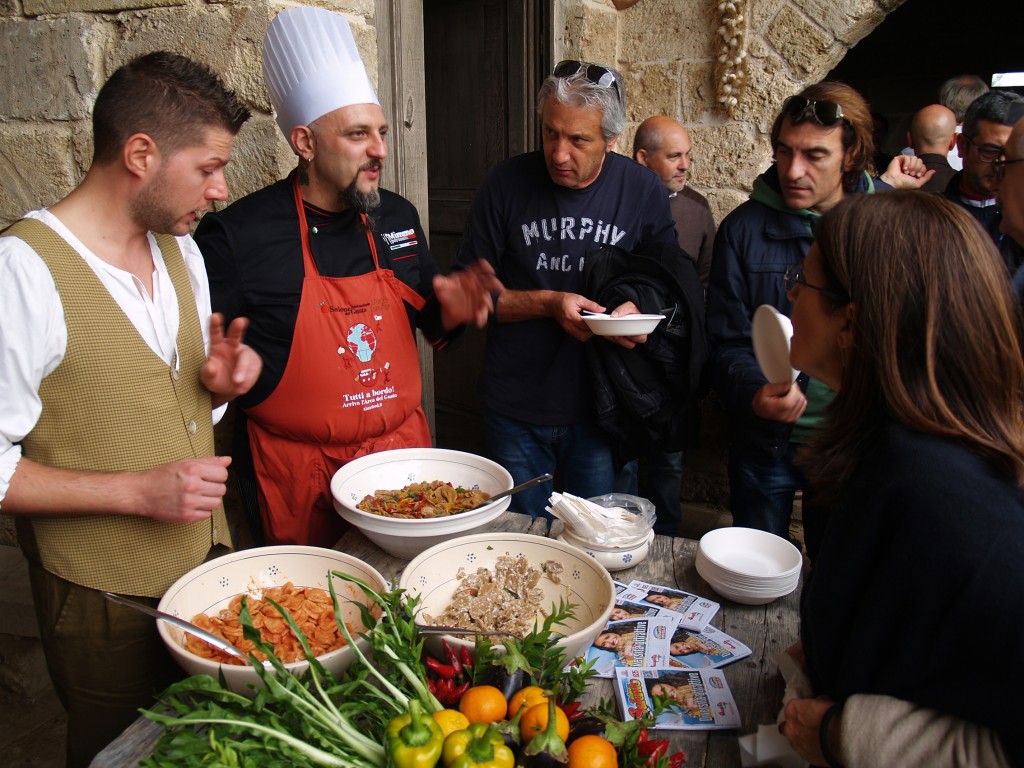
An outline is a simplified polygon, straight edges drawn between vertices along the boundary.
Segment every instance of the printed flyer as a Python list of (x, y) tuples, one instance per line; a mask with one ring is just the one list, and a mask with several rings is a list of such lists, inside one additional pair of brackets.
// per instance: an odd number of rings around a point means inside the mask
[(616, 690), (623, 720), (633, 720), (653, 713), (654, 698), (665, 698), (669, 703), (655, 720), (655, 728), (683, 730), (705, 730), (737, 728), (741, 722), (737, 706), (722, 672), (715, 669), (703, 669), (683, 670), (666, 668), (656, 669), (641, 669), (619, 668), (616, 672)]

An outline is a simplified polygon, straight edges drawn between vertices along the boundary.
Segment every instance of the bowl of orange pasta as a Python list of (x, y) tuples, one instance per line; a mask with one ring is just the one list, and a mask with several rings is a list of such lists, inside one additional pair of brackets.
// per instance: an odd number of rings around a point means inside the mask
[[(357, 636), (365, 630), (360, 617), (359, 604), (372, 608), (372, 603), (354, 583), (334, 578), (333, 584), (340, 610), (337, 614), (329, 589), (333, 570), (355, 576), (378, 591), (388, 588), (381, 574), (361, 560), (335, 550), (283, 544), (240, 551), (206, 562), (184, 575), (169, 588), (159, 603), (158, 609), (187, 620), (224, 639), (246, 654), (253, 653), (261, 662), (265, 657), (244, 635), (239, 617), (243, 596), (254, 627), (259, 630), (262, 641), (273, 645), (275, 655), (296, 673), (309, 666), (300, 643), (287, 620), (273, 603), (281, 606), (300, 629), (316, 659), (335, 675), (345, 670), (354, 657), (338, 624), (339, 618), (365, 651), (365, 641)], [(158, 631), (175, 660), (188, 674), (224, 675), (230, 689), (247, 694), (262, 683), (254, 667), (243, 663), (166, 623), (158, 621)]]
[(403, 559), (410, 559), (439, 542), (477, 531), (509, 508), (511, 498), (507, 496), (490, 503), (489, 497), (513, 488), (512, 476), (500, 465), (479, 455), (453, 450), (429, 448), (413, 448), (384, 451), (358, 458), (342, 467), (332, 478), (331, 489), (337, 512), (387, 553)]

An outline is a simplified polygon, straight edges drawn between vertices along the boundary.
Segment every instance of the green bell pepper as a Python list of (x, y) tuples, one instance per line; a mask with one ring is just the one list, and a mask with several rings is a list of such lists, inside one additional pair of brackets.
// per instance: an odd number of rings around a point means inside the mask
[(386, 730), (386, 743), (388, 758), (388, 764), (394, 768), (433, 768), (440, 759), (444, 743), (444, 736), (439, 726), (417, 699), (411, 699), (409, 706), (409, 711), (392, 719)]
[(443, 765), (447, 768), (513, 768), (515, 761), (515, 754), (507, 745), (494, 724), (474, 723), (469, 728), (451, 733), (444, 741), (442, 756)]

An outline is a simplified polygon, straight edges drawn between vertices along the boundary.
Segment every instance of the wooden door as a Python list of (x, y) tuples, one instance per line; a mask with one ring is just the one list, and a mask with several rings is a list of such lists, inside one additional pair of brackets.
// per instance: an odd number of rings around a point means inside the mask
[[(551, 63), (546, 31), (550, 28), (549, 0), (424, 0), (423, 7), (430, 249), (440, 269), (446, 273), (454, 263), (475, 192), (488, 170), (498, 161), (539, 146), (535, 105), (536, 91)], [(480, 406), (476, 388), (483, 357), (484, 330), (468, 329), (459, 347), (434, 356), (436, 445), (481, 453), (484, 449)]]

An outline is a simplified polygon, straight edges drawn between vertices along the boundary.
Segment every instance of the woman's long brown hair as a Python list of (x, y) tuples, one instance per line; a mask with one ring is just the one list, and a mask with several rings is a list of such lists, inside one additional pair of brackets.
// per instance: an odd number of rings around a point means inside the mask
[(1021, 353), (1019, 315), (1004, 263), (992, 241), (967, 212), (939, 196), (913, 191), (850, 196), (822, 218), (815, 233), (828, 286), (849, 296), (854, 306), (853, 342), (844, 361), (840, 389), (829, 408), (825, 424), (801, 459), (813, 485), (824, 498), (835, 498), (857, 467), (881, 426), (890, 418), (922, 433), (948, 438), (995, 464), (1018, 488), (1024, 488), (1024, 364)]

